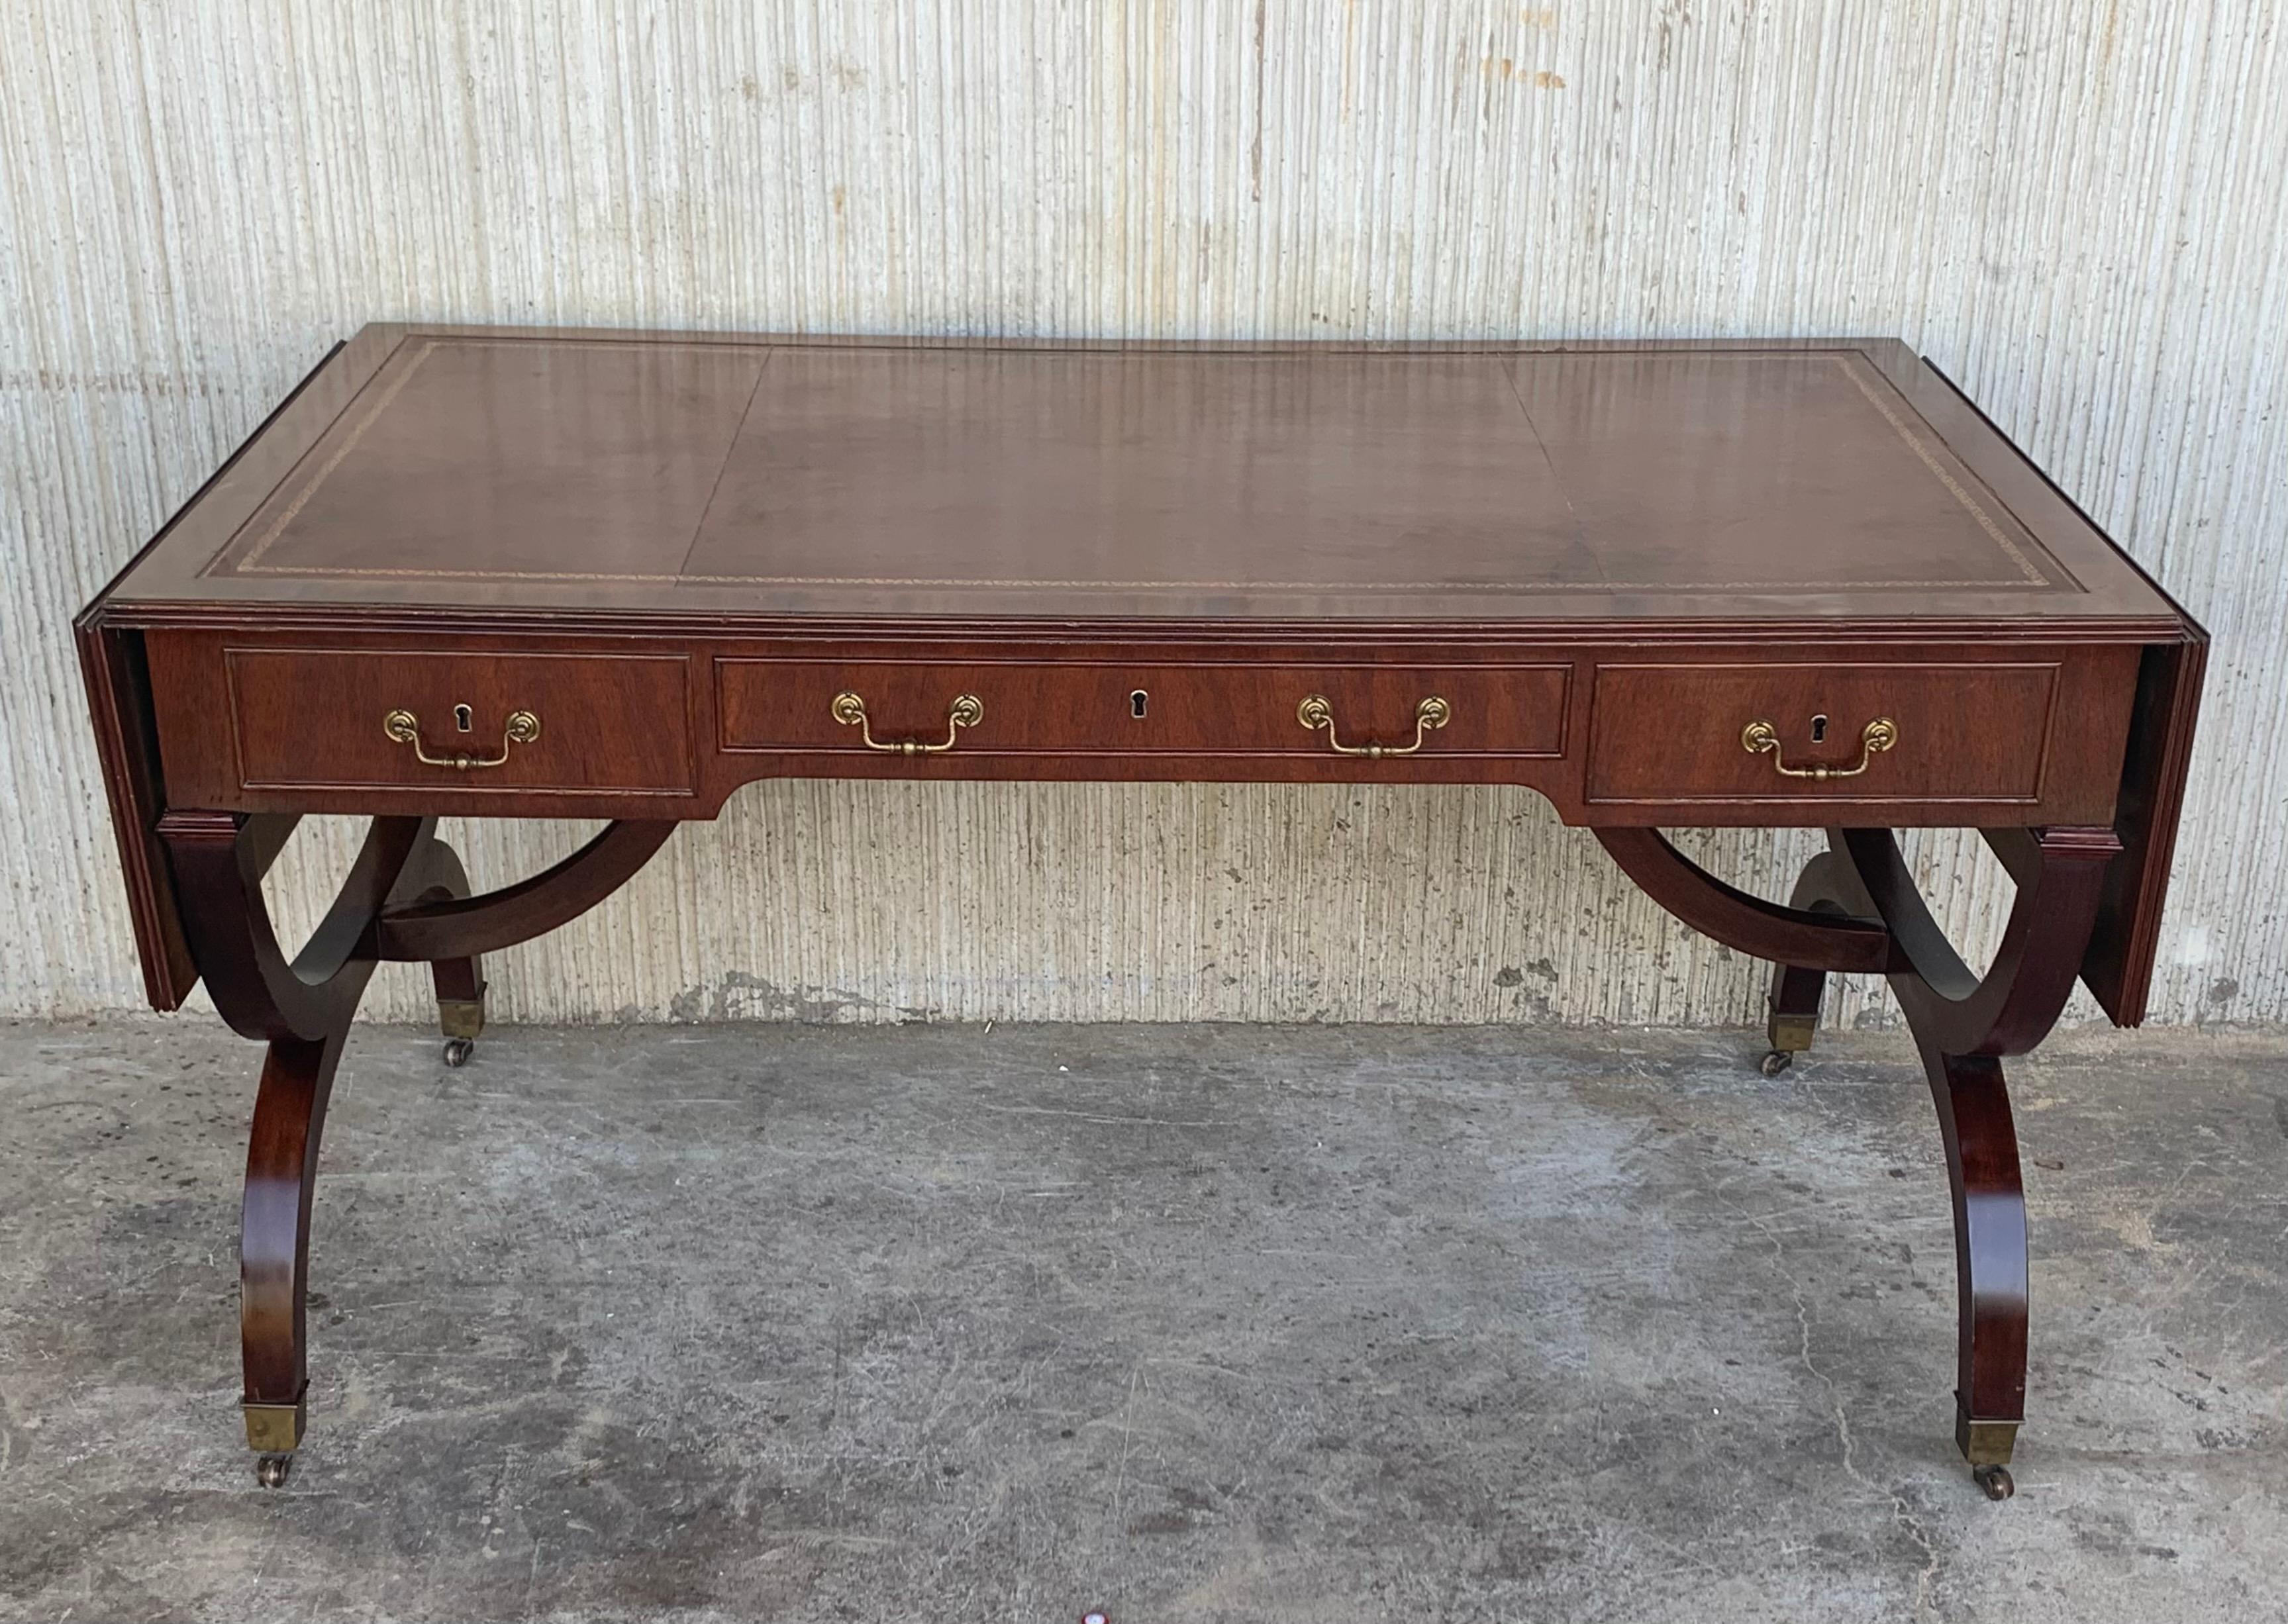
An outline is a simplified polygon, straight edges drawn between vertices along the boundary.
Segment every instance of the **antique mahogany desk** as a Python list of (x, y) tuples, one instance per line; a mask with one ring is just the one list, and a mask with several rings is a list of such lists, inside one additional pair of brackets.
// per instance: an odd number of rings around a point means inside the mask
[[(429, 963), (453, 1064), (483, 1024), (481, 955), (552, 930), (622, 884), (684, 820), (711, 818), (740, 785), (770, 776), (1514, 783), (1533, 788), (1685, 923), (1775, 964), (1768, 1070), (1808, 1046), (1827, 971), (1887, 975), (1922, 1050), (1952, 1181), (1960, 1296), (1957, 1439), (1990, 1494), (2003, 1496), (2025, 1387), (2028, 1270), (2021, 1170), (2000, 1062), (2041, 1040), (2078, 976), (2117, 1023), (2142, 1018), (2202, 673), (2205, 635), (1935, 371), (1896, 342), (1449, 347), (974, 345), (380, 326), (337, 348), (79, 620), (80, 645), (150, 1002), (176, 1008), (202, 976), (226, 1021), (267, 1046), (254, 1106), (241, 1234), (245, 1422), (266, 1482), (280, 1482), (305, 1426), (306, 1240), (327, 1093), (361, 987), (377, 960)], [(1980, 828), (2016, 880), (2015, 909), (1988, 973), (1967, 970), (1919, 900), (1890, 831), (1923, 824)], [(300, 813), (369, 814), (371, 831), (329, 915), (297, 953), (274, 938), (260, 879)], [(1658, 829), (1702, 825), (1818, 826), (1830, 833), (1786, 905), (1745, 894), (1695, 867)], [(614, 820), (554, 868), (473, 898), (438, 815)]]

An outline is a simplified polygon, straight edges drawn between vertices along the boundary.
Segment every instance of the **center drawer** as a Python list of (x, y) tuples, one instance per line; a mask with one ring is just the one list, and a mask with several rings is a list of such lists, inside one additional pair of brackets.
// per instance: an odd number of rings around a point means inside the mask
[(1569, 664), (1408, 666), (1363, 663), (1218, 663), (824, 661), (725, 657), (716, 662), (719, 744), (724, 750), (857, 755), (894, 752), (905, 745), (963, 755), (1292, 756), (1553, 757), (1563, 751)]

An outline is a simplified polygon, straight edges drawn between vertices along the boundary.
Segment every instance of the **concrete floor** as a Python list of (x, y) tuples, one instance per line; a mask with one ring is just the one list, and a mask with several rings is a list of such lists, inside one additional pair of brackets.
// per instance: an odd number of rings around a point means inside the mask
[(258, 1490), (236, 1433), (234, 1224), (254, 1048), (192, 1019), (0, 1029), (0, 1618), (1064, 1620), (1643, 1620), (2278, 1619), (2288, 1613), (2288, 1044), (2178, 1033), (2063, 1040), (2015, 1073), (2037, 1231), (2035, 1360), (2014, 1501), (1988, 1504), (1951, 1451), (1953, 1264), (1936, 1130), (1904, 1035), (1842, 1039), (1776, 1081), (1757, 1074), (1752, 1034), (1240, 1027), (500, 1029), (454, 1073), (425, 1034), (378, 1027), (354, 1039), (336, 1097), (314, 1243), (313, 1434), (284, 1492)]

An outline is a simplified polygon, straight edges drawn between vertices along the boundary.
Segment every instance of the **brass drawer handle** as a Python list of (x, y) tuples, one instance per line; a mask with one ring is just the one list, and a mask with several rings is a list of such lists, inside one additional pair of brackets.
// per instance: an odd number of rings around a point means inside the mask
[(834, 696), (830, 709), (837, 723), (860, 727), (864, 746), (873, 750), (908, 756), (944, 752), (954, 749), (960, 730), (977, 725), (982, 718), (982, 703), (974, 694), (957, 694), (949, 708), (947, 737), (941, 744), (916, 741), (878, 741), (872, 738), (862, 697), (846, 690)]
[(1407, 756), (1422, 749), (1428, 732), (1446, 726), (1450, 718), (1450, 707), (1442, 697), (1433, 695), (1420, 700), (1415, 711), (1416, 733), (1411, 743), (1402, 746), (1370, 744), (1346, 746), (1337, 738), (1331, 705), (1324, 695), (1312, 693), (1302, 700), (1296, 709), (1299, 722), (1309, 731), (1325, 731), (1330, 747), (1338, 754), (1372, 758)]
[(1819, 780), (1854, 778), (1867, 772), (1874, 756), (1893, 749), (1898, 741), (1898, 726), (1890, 717), (1878, 717), (1867, 725), (1861, 734), (1862, 752), (1857, 764), (1849, 767), (1821, 765), (1791, 768), (1782, 758), (1778, 733), (1769, 721), (1759, 719), (1749, 723), (1741, 734), (1742, 746), (1750, 755), (1770, 752), (1776, 771), (1783, 776)]
[(399, 709), (386, 712), (383, 725), (385, 734), (395, 742), (411, 745), (417, 759), (424, 764), (460, 770), (497, 768), (507, 764), (512, 745), (534, 743), (540, 735), (541, 723), (534, 712), (521, 709), (514, 711), (506, 719), (504, 740), (498, 754), (488, 757), (462, 752), (433, 757), (422, 743), (417, 717), (409, 710)]

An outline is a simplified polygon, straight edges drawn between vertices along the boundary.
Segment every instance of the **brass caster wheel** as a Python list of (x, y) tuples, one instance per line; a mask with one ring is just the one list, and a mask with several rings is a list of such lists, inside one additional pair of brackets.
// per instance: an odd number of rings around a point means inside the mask
[(2014, 1493), (2014, 1482), (2007, 1467), (1997, 1463), (1974, 1467), (1972, 1474), (1974, 1480), (1990, 1501), (1999, 1501), (2012, 1497)]
[(455, 1037), (445, 1040), (441, 1052), (442, 1062), (448, 1068), (458, 1068), (465, 1065), (473, 1053), (474, 1040), (465, 1037)]
[(280, 1488), (287, 1482), (294, 1457), (287, 1454), (265, 1454), (258, 1458), (257, 1465), (257, 1479), (263, 1487), (274, 1489)]
[(1763, 1075), (1769, 1077), (1776, 1077), (1791, 1068), (1794, 1058), (1793, 1051), (1775, 1049), (1768, 1051), (1761, 1060), (1760, 1068)]

